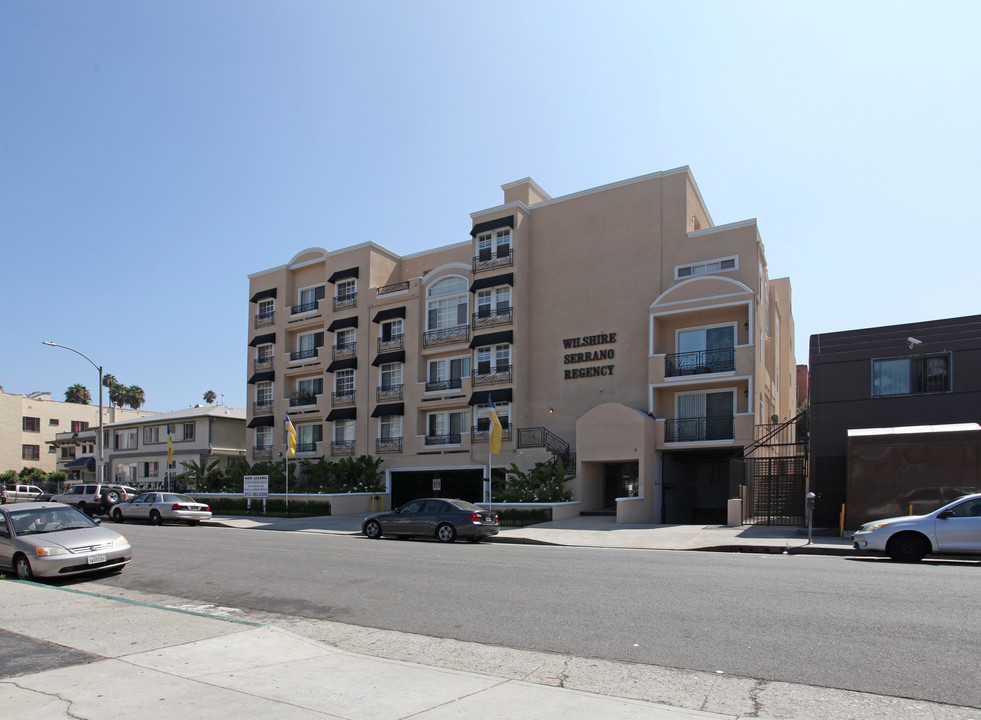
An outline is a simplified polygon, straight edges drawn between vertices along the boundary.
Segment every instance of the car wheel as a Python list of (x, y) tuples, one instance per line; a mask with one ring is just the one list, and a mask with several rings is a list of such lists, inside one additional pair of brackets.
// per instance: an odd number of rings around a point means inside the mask
[(124, 518), (122, 513), (119, 508), (114, 508), (112, 514), (112, 518), (115, 522), (120, 523), (124, 523)]
[(889, 540), (886, 550), (891, 559), (898, 562), (919, 562), (931, 550), (928, 540), (920, 534), (911, 532), (903, 532), (894, 536)]
[(457, 534), (455, 529), (450, 523), (443, 523), (436, 528), (436, 537), (440, 542), (451, 543), (455, 541)]
[(22, 554), (18, 554), (14, 559), (14, 568), (18, 579), (25, 581), (29, 581), (33, 579), (33, 572), (29, 561), (26, 556)]
[(375, 520), (370, 520), (365, 525), (362, 532), (370, 539), (376, 539), (380, 538), (382, 533), (380, 524)]
[(149, 517), (149, 522), (153, 525), (162, 525), (162, 518), (160, 514), (157, 510), (151, 510)]
[(108, 489), (103, 491), (101, 497), (104, 502), (110, 505), (113, 505), (119, 503), (121, 499), (120, 492), (114, 489)]

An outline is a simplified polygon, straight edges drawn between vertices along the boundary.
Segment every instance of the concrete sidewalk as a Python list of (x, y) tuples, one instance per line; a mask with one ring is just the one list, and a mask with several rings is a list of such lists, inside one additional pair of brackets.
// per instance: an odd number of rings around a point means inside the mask
[(740, 717), (678, 708), (470, 672), (463, 672), (349, 652), (283, 630), (101, 596), (88, 592), (12, 580), (0, 580), (0, 648), (0, 706), (4, 718), (114, 720), (249, 718), (303, 719), (334, 718), (374, 720), (468, 718), (559, 720), (614, 718), (621, 720), (702, 720)]
[[(580, 516), (573, 518), (518, 528), (504, 528), (490, 542), (549, 544), (581, 547), (746, 552), (841, 555), (854, 553), (849, 532), (844, 538), (826, 529), (813, 531), (810, 543), (807, 528), (784, 526), (742, 526), (738, 527), (687, 525), (619, 525), (612, 516)], [(257, 516), (237, 517), (227, 516), (215, 517), (210, 524), (250, 529), (351, 534), (360, 533), (363, 514), (299, 518), (268, 518)]]

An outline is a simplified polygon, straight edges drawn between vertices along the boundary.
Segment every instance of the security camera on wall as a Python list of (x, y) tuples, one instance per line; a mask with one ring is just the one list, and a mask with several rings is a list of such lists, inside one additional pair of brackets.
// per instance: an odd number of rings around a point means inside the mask
[(913, 337), (908, 337), (907, 340), (910, 349), (917, 345), (922, 344), (922, 341), (917, 339)]

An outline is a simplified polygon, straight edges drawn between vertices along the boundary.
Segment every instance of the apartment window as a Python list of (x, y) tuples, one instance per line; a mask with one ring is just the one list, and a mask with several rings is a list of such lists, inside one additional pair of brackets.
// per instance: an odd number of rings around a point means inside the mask
[(345, 328), (337, 330), (334, 334), (335, 342), (335, 350), (340, 351), (352, 349), (356, 347), (356, 328)]
[(257, 319), (269, 319), (274, 317), (275, 311), (275, 301), (272, 299), (262, 299), (257, 304)]
[(39, 460), (39, 445), (22, 445), (22, 459), (27, 460)]
[(462, 378), (470, 376), (470, 357), (459, 357), (457, 358), (442, 358), (429, 361), (428, 366), (428, 377), (426, 391), (440, 391), (462, 388)]
[(948, 353), (936, 355), (908, 358), (876, 359), (872, 360), (872, 397), (948, 392), (951, 390), (951, 359)]
[(300, 424), (296, 426), (297, 436), (297, 452), (316, 452), (316, 444), (323, 440), (323, 426), (319, 423), (312, 423), (308, 424)]
[(382, 364), (379, 368), (379, 387), (383, 390), (391, 390), (400, 387), (403, 383), (403, 363), (388, 363)]
[(273, 383), (270, 381), (261, 381), (256, 383), (255, 388), (255, 399), (256, 405), (264, 406), (273, 404)]
[(149, 427), (145, 427), (143, 432), (144, 436), (143, 440), (144, 444), (152, 444), (161, 442), (161, 430), (163, 430), (164, 441), (166, 438), (166, 427), (161, 428), (161, 426), (151, 426)]
[(325, 285), (318, 285), (300, 289), (298, 295), (298, 304), (293, 310), (294, 313), (310, 312), (317, 309), (319, 301), (325, 298)]
[(264, 450), (272, 448), (273, 440), (272, 435), (273, 429), (270, 427), (260, 427), (255, 429), (255, 450)]
[(59, 419), (57, 419), (51, 418), (53, 419), (49, 419), (49, 426), (53, 426), (55, 427), (59, 426), (60, 423)]
[(76, 457), (76, 446), (65, 446), (61, 448), (60, 457), (65, 460), (72, 459)]
[(120, 450), (125, 449), (137, 449), (138, 433), (137, 429), (124, 430), (116, 431), (114, 435), (114, 449)]
[(511, 287), (508, 285), (485, 289), (477, 291), (477, 314), (478, 318), (483, 318), (506, 314), (510, 311), (511, 305)]
[(461, 443), (463, 434), (468, 425), (468, 412), (464, 410), (452, 411), (430, 413), (427, 417), (427, 428), (426, 445), (457, 445)]
[(380, 325), (380, 330), (378, 347), (379, 351), (402, 349), (403, 345), (404, 333), (404, 321), (401, 319), (393, 319), (395, 320), (383, 321)]
[(711, 260), (705, 262), (675, 267), (675, 279), (681, 279), (710, 274), (715, 274), (734, 270), (738, 269), (738, 256), (727, 257)]
[(339, 280), (335, 285), (335, 299), (338, 301), (349, 301), (354, 299), (357, 294), (357, 280), (352, 278), (352, 279)]
[(352, 369), (344, 369), (336, 372), (334, 389), (335, 395), (342, 396), (346, 396), (353, 395), (355, 391), (355, 371)]
[(510, 369), (511, 363), (511, 344), (500, 344), (493, 346), (489, 346), (477, 348), (477, 375), (484, 375), (492, 373), (506, 372)]
[(735, 324), (681, 329), (676, 332), (676, 353), (667, 358), (667, 375), (670, 376), (731, 371), (735, 369), (734, 357), (735, 333)]
[(735, 391), (728, 389), (723, 391), (683, 393), (676, 394), (676, 405), (677, 415), (670, 432), (671, 439), (677, 441), (697, 441), (730, 439), (734, 437), (733, 419), (735, 404)]
[(274, 344), (263, 344), (256, 347), (256, 360), (258, 364), (262, 364), (272, 362), (274, 358)]
[(383, 441), (389, 441), (402, 438), (402, 416), (384, 416), (379, 419), (379, 439)]
[(294, 360), (312, 358), (317, 356), (319, 347), (323, 346), (324, 332), (311, 332), (297, 335), (297, 341), (296, 352), (290, 358)]
[(335, 443), (350, 443), (355, 441), (355, 425), (354, 420), (347, 419), (334, 421), (333, 426)]
[(115, 480), (116, 484), (133, 485), (137, 483), (137, 463), (131, 463), (129, 464), (120, 464), (115, 466)]
[(81, 432), (89, 428), (89, 423), (85, 421), (71, 421), (71, 432)]
[(34, 417), (28, 417), (24, 416), (22, 426), (24, 432), (40, 432), (40, 418)]
[(142, 467), (142, 473), (141, 477), (146, 478), (156, 478), (159, 474), (159, 465), (158, 461), (149, 461), (141, 463)]
[[(481, 432), (486, 432), (490, 430), (490, 407), (486, 404), (475, 406), (476, 426), (477, 430)], [(510, 403), (503, 402), (495, 404), (495, 409), (503, 430), (505, 430), (509, 427)]]
[(483, 233), (477, 236), (478, 248), (478, 260), (485, 261), (495, 258), (500, 258), (507, 257), (510, 252), (511, 236), (511, 229), (506, 227), (491, 232)]
[(305, 378), (297, 380), (296, 385), (295, 397), (301, 404), (316, 404), (316, 396), (321, 395), (323, 391), (323, 380), (320, 376), (315, 378)]
[(468, 325), (468, 303), (469, 287), (466, 279), (459, 276), (450, 276), (442, 279), (434, 283), (427, 291), (427, 331), (442, 330)]

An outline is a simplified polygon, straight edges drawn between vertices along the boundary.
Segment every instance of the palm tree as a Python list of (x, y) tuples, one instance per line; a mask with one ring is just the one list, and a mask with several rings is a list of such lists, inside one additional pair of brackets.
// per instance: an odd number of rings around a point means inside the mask
[(82, 404), (90, 404), (91, 400), (91, 395), (88, 389), (83, 385), (76, 383), (69, 387), (65, 393), (65, 400), (67, 403)]
[(108, 386), (109, 390), (108, 395), (110, 404), (122, 408), (125, 403), (126, 405), (126, 387), (117, 382), (112, 382), (114, 383)]
[(134, 385), (125, 388), (124, 396), (125, 403), (135, 410), (140, 408), (145, 403), (146, 399), (144, 390), (138, 386)]
[(214, 403), (217, 397), (216, 393), (212, 390), (209, 390), (204, 393), (203, 398), (205, 402), (210, 405)]
[(117, 380), (114, 375), (110, 374), (104, 374), (103, 377), (102, 383), (105, 388), (110, 389), (114, 386), (119, 384)]

